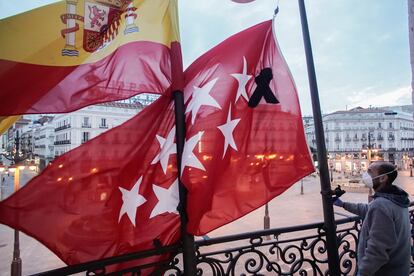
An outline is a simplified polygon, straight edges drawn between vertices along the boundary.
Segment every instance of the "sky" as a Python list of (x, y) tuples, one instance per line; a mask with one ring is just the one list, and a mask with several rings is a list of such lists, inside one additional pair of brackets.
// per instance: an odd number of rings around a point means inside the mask
[[(305, 0), (322, 111), (326, 113), (358, 107), (383, 106), (411, 104), (411, 73), (408, 36), (408, 17), (407, 0)], [(238, 4), (228, 0), (179, 0), (179, 9), (181, 40), (185, 68), (199, 56), (231, 35), (258, 23), (272, 18), (274, 10), (279, 2), (279, 12), (276, 18), (275, 26), (278, 43), (294, 77), (297, 88), (303, 115), (312, 115), (312, 110), (298, 5), (297, 0), (258, 0), (245, 4)], [(22, 0), (16, 1), (0, 0), (0, 19), (56, 1), (50, 0)]]

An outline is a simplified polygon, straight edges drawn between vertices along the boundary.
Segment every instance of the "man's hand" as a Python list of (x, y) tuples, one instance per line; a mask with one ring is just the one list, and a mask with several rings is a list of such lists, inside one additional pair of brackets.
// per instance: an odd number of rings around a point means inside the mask
[(343, 207), (344, 203), (339, 197), (334, 197), (332, 198), (333, 202), (333, 205), (340, 207)]

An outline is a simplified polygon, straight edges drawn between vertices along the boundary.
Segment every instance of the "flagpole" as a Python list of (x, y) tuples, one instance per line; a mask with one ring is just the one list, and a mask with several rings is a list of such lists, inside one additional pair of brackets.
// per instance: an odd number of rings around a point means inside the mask
[(179, 196), (180, 202), (178, 208), (180, 214), (181, 228), (181, 236), (183, 251), (184, 275), (192, 276), (197, 274), (196, 271), (196, 264), (194, 240), (194, 236), (189, 234), (186, 229), (188, 220), (186, 209), (187, 205), (187, 190), (181, 180), (181, 173), (182, 156), (184, 147), (186, 130), (185, 123), (185, 109), (183, 92), (184, 84), (184, 78), (183, 69), (181, 48), (179, 44), (173, 43), (171, 46), (171, 56), (172, 78), (172, 88), (174, 100), (175, 110), (176, 137), (177, 153), (177, 165), (179, 189)]
[(196, 264), (194, 242), (194, 236), (187, 233), (186, 229), (188, 218), (186, 210), (187, 202), (187, 190), (181, 181), (181, 163), (185, 137), (185, 125), (184, 106), (184, 102), (183, 93), (180, 91), (174, 91), (175, 114), (176, 124), (176, 133), (177, 155), (177, 165), (178, 173), (179, 189), (179, 193), (180, 201), (179, 208), (181, 223), (181, 234), (183, 246), (184, 274), (189, 276), (196, 275)]
[(320, 176), (321, 190), (323, 208), (324, 218), (324, 226), (326, 233), (326, 237), (328, 256), (329, 275), (340, 275), (340, 265), (339, 261), (337, 240), (336, 233), (336, 227), (333, 209), (332, 199), (326, 148), (324, 137), (323, 125), (316, 77), (312, 51), (308, 25), (304, 0), (298, 0), (300, 12), (304, 44), (306, 56), (309, 82), (311, 96), (316, 138), (317, 146), (317, 152)]

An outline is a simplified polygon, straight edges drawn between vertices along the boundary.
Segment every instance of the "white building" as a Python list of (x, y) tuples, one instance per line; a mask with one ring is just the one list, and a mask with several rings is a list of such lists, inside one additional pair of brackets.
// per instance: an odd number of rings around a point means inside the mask
[(90, 106), (71, 113), (56, 115), (53, 121), (55, 129), (54, 148), (54, 155), (58, 156), (68, 151), (77, 147), (111, 128), (119, 125), (138, 113), (142, 109), (142, 105), (139, 103), (111, 102)]
[(49, 121), (42, 124), (37, 127), (34, 131), (34, 154), (40, 168), (43, 169), (50, 161), (54, 159), (54, 140), (55, 134), (54, 132), (55, 128), (53, 122)]
[[(345, 158), (352, 159), (365, 159), (368, 148), (373, 150), (372, 160), (385, 160), (396, 163), (403, 169), (407, 169), (413, 157), (414, 145), (414, 123), (412, 114), (399, 110), (395, 111), (390, 108), (363, 108), (359, 107), (346, 111), (339, 111), (329, 114), (323, 116), (323, 121), (325, 137), (326, 147), (331, 159)], [(309, 146), (316, 148), (316, 143), (313, 122), (306, 120), (311, 123), (307, 125), (304, 117), (306, 135)]]

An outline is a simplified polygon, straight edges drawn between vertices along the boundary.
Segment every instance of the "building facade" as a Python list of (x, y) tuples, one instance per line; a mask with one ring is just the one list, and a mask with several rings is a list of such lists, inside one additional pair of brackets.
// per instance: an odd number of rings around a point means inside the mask
[(54, 119), (54, 156), (59, 156), (77, 147), (111, 128), (121, 124), (135, 115), (144, 107), (139, 103), (111, 102), (90, 106), (71, 113), (56, 115)]
[[(359, 171), (365, 169), (368, 164), (368, 159), (375, 160), (384, 160), (392, 162), (399, 166), (400, 169), (407, 169), (413, 160), (414, 142), (414, 123), (412, 114), (401, 110), (395, 111), (392, 107), (386, 108), (363, 108), (359, 107), (345, 111), (339, 111), (329, 114), (323, 116), (324, 131), (326, 147), (329, 154), (330, 164), (337, 170), (355, 170)], [(314, 130), (313, 121), (306, 117), (304, 117), (305, 130), (308, 143), (310, 147), (316, 148), (316, 142)]]
[(34, 131), (34, 142), (35, 144), (34, 149), (34, 153), (36, 162), (39, 166), (41, 171), (48, 163), (54, 159), (54, 140), (55, 134), (54, 132), (55, 128), (53, 122), (54, 121), (50, 121), (37, 126)]

